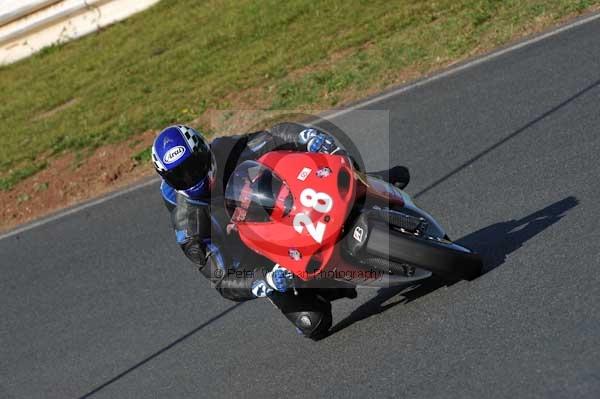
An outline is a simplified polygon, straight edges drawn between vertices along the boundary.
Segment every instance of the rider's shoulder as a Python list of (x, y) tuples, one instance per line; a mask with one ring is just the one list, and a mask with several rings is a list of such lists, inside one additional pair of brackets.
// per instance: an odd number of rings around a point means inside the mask
[(161, 194), (164, 200), (168, 203), (174, 206), (178, 205), (177, 204), (177, 193), (175, 189), (173, 188), (163, 180), (161, 182), (160, 188)]
[(161, 194), (164, 200), (169, 204), (173, 206), (179, 206), (183, 205), (190, 206), (205, 206), (209, 204), (203, 201), (197, 200), (193, 200), (176, 191), (176, 190), (163, 180), (161, 183), (160, 188)]

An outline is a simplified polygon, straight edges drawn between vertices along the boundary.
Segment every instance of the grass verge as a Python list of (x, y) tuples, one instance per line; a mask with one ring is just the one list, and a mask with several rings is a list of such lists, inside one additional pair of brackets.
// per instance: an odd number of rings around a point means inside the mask
[[(504, 43), (526, 33), (551, 25), (561, 18), (585, 11), (600, 4), (600, 0), (405, 0), (331, 0), (316, 2), (308, 0), (277, 1), (215, 0), (200, 2), (193, 0), (169, 0), (114, 26), (76, 41), (49, 48), (26, 60), (0, 69), (0, 142), (0, 189), (7, 190), (44, 167), (46, 157), (73, 151), (84, 156), (97, 147), (126, 140), (136, 133), (159, 128), (174, 122), (186, 123), (195, 120), (209, 109), (246, 108), (289, 109), (331, 107)], [(137, 162), (148, 158), (147, 152), (131, 154)]]
[(47, 166), (47, 162), (41, 162), (41, 163), (29, 165), (15, 170), (13, 170), (4, 177), (0, 178), (0, 191), (7, 191), (13, 188), (16, 184), (25, 179), (36, 174), (38, 172), (42, 170)]

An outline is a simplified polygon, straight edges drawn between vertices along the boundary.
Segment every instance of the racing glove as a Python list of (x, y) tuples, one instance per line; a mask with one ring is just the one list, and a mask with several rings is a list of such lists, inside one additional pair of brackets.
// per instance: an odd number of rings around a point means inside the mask
[(300, 132), (299, 136), (300, 142), (306, 144), (306, 148), (308, 152), (321, 153), (330, 154), (330, 155), (338, 153), (341, 149), (336, 143), (334, 138), (328, 134), (313, 128), (309, 128)]
[(280, 292), (285, 292), (292, 286), (293, 276), (291, 272), (277, 264), (276, 264), (272, 271), (268, 272), (266, 275), (266, 281), (269, 286), (274, 289)]
[(251, 290), (255, 297), (266, 297), (271, 295), (273, 291), (284, 292), (288, 290), (292, 286), (293, 276), (288, 270), (276, 264), (272, 270), (266, 273), (265, 278), (256, 280), (252, 285)]

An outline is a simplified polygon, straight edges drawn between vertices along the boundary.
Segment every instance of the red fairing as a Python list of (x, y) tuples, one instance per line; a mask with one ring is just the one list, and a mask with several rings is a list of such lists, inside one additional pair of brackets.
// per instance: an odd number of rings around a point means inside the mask
[[(356, 182), (351, 164), (346, 157), (334, 155), (280, 151), (274, 151), (266, 154), (259, 159), (259, 163), (271, 169), (284, 183), (274, 196), (276, 204), (270, 215), (270, 220), (261, 221), (235, 220), (241, 240), (249, 248), (286, 268), (303, 280), (309, 280), (325, 268), (330, 260), (343, 225), (355, 200)], [(286, 206), (285, 201), (290, 195), (293, 199), (293, 207)]]

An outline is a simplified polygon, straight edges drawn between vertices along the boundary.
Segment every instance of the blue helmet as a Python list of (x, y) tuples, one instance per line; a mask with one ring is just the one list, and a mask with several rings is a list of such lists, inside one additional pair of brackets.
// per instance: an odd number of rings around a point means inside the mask
[(155, 169), (167, 184), (184, 195), (193, 199), (205, 198), (208, 194), (215, 175), (216, 165), (213, 155), (208, 144), (201, 134), (189, 127), (180, 125), (165, 128), (155, 139), (152, 148), (152, 157)]

